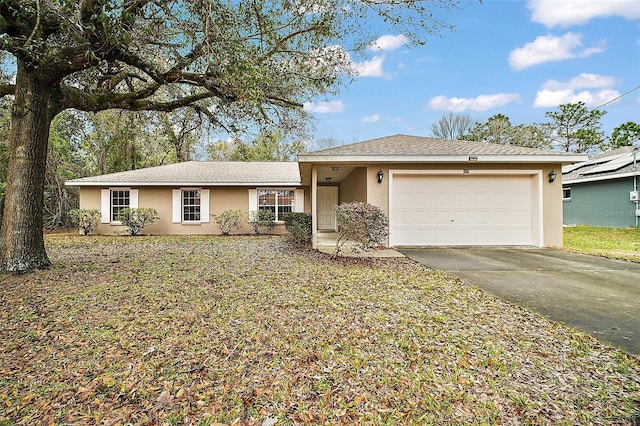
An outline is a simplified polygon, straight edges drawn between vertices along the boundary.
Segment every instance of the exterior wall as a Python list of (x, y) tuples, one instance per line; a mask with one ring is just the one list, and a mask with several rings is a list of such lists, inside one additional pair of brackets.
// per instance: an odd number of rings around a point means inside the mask
[(366, 202), (367, 198), (367, 167), (357, 167), (339, 184), (339, 203), (345, 203), (358, 201), (362, 202)]
[[(561, 164), (490, 164), (476, 163), (454, 164), (406, 164), (382, 164), (366, 166), (367, 171), (366, 175), (367, 197), (366, 201), (381, 208), (388, 216), (389, 212), (389, 170), (396, 170), (483, 170), (494, 170), (498, 171), (511, 170), (527, 170), (540, 171), (542, 194), (538, 203), (539, 208), (533, 215), (535, 219), (539, 219), (539, 215), (542, 214), (541, 246), (562, 246), (562, 187), (560, 175)], [(548, 174), (553, 168), (558, 172), (558, 177), (554, 183), (548, 183)], [(381, 184), (377, 184), (377, 174), (380, 169), (384, 172), (384, 178)], [(533, 183), (537, 191), (538, 185)]]
[[(222, 213), (227, 210), (239, 210), (245, 213), (245, 217), (242, 227), (235, 233), (240, 234), (254, 234), (253, 226), (248, 223), (246, 218), (249, 208), (249, 187), (209, 187), (209, 211), (201, 214), (209, 216), (209, 223), (172, 223), (172, 187), (138, 187), (138, 207), (156, 208), (159, 219), (143, 230), (144, 234), (154, 235), (177, 234), (220, 234), (216, 221), (209, 215)], [(80, 187), (80, 208), (101, 210), (101, 187)], [(94, 233), (105, 235), (121, 234), (125, 232), (125, 227), (117, 225), (100, 223)], [(310, 213), (311, 205), (309, 189), (305, 188), (305, 211)], [(285, 233), (283, 224), (278, 224), (274, 233)]]
[(629, 201), (629, 192), (634, 190), (633, 177), (605, 181), (589, 182), (564, 185), (571, 188), (571, 199), (563, 201), (564, 211), (564, 225), (586, 225), (612, 227), (619, 228), (635, 226), (635, 203)]

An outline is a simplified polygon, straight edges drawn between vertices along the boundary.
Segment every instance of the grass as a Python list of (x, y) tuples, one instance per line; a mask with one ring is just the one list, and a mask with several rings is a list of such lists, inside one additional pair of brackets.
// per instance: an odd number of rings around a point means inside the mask
[(564, 228), (564, 249), (568, 251), (631, 261), (636, 262), (640, 262), (640, 228), (613, 228), (582, 226)]
[(294, 424), (527, 424), (531, 425), (628, 424), (638, 416), (640, 404), (640, 359), (599, 343), (589, 336), (503, 302), (471, 286), (406, 259), (331, 258), (311, 250), (293, 250), (279, 237), (85, 237), (48, 235), (46, 241), (53, 268), (23, 276), (0, 276), (0, 424), (131, 424), (135, 425)]

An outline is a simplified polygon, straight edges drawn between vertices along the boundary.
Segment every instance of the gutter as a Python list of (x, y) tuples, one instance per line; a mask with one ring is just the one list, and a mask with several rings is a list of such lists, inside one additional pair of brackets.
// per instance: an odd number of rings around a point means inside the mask
[(158, 182), (124, 181), (120, 182), (108, 181), (71, 181), (64, 182), (66, 186), (91, 187), (200, 187), (198, 186), (207, 187), (277, 187), (299, 187), (303, 186), (300, 181), (292, 182), (182, 182), (178, 181), (162, 182)]

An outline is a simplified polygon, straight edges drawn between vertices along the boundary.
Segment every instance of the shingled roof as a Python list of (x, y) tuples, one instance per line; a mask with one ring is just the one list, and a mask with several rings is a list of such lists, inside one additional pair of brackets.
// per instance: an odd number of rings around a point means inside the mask
[(573, 153), (569, 153), (514, 146), (510, 146), (470, 141), (451, 140), (398, 134), (393, 136), (369, 140), (313, 152), (299, 156), (299, 162), (312, 162), (327, 158), (341, 158), (348, 157), (354, 159), (358, 157), (366, 161), (369, 157), (378, 159), (385, 157), (394, 160), (416, 161), (420, 158), (427, 160), (431, 157), (461, 157), (477, 156), (480, 160), (480, 156), (488, 156), (493, 159), (501, 157), (540, 157), (540, 160), (552, 158), (557, 162), (571, 162), (584, 160), (586, 157)]
[(133, 186), (139, 185), (150, 186), (189, 186), (193, 185), (220, 186), (263, 186), (267, 185), (280, 186), (300, 186), (300, 174), (297, 162), (204, 162), (192, 161), (186, 162), (134, 170), (76, 179), (67, 181), (66, 184), (72, 186), (95, 186), (122, 185)]

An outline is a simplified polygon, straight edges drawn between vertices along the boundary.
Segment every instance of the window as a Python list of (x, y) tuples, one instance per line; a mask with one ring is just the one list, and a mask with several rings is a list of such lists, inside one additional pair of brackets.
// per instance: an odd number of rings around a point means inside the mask
[(210, 190), (207, 188), (174, 188), (172, 191), (172, 223), (177, 224), (184, 223), (190, 225), (196, 225), (209, 223), (210, 203)]
[(119, 187), (112, 188), (102, 188), (100, 194), (100, 201), (101, 223), (106, 224), (121, 225), (117, 217), (124, 208), (138, 208), (138, 200), (139, 190), (135, 188)]
[(563, 187), (563, 200), (571, 200), (572, 194), (571, 187)]
[(111, 208), (110, 213), (111, 217), (111, 221), (119, 221), (118, 217), (121, 211), (126, 208), (129, 208), (131, 203), (130, 191), (128, 190), (111, 190)]
[(201, 213), (201, 190), (182, 190), (182, 221), (200, 221)]
[(275, 216), (275, 220), (281, 220), (284, 214), (294, 211), (295, 197), (295, 192), (292, 190), (261, 190), (263, 189), (257, 191), (258, 199), (258, 210), (269, 210), (273, 212)]

